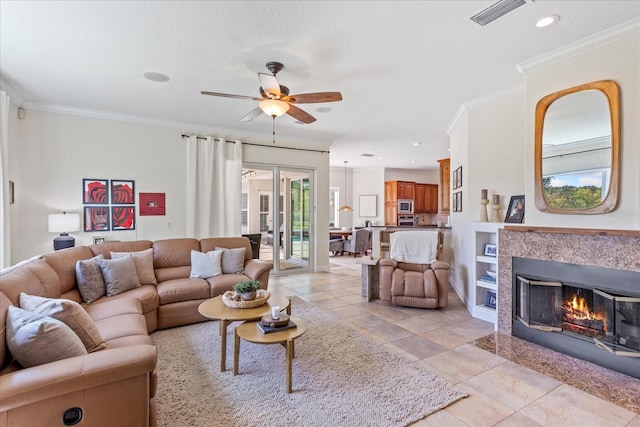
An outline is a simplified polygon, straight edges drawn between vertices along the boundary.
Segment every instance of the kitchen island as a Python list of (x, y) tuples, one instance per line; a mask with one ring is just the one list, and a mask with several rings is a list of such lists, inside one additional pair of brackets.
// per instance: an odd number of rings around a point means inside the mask
[(425, 225), (403, 226), (399, 226), (383, 225), (377, 226), (375, 225), (371, 227), (373, 231), (372, 238), (372, 257), (378, 258), (382, 257), (381, 248), (381, 232), (384, 230), (402, 231), (435, 230), (441, 230), (445, 232), (451, 229), (450, 227), (439, 227), (435, 225)]

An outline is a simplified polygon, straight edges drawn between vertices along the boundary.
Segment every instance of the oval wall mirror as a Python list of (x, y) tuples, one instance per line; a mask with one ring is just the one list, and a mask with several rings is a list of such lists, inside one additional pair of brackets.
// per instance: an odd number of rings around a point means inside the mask
[(613, 80), (602, 80), (555, 92), (541, 99), (536, 106), (535, 125), (535, 205), (539, 211), (562, 214), (598, 214), (610, 212), (617, 207), (619, 187), (619, 88)]

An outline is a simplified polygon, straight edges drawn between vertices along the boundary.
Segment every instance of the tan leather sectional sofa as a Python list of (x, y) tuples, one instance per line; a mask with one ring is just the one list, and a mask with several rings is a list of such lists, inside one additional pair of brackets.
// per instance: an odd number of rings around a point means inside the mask
[[(272, 263), (253, 259), (249, 240), (244, 237), (117, 242), (71, 248), (47, 254), (22, 262), (0, 274), (0, 406), (0, 427), (27, 426), (60, 426), (77, 415), (77, 407), (82, 411), (82, 418), (76, 425), (96, 427), (133, 426), (155, 426), (156, 352), (149, 334), (158, 329), (173, 327), (207, 320), (196, 311), (200, 303), (231, 289), (233, 285), (246, 278), (259, 280), (267, 288)], [(21, 292), (42, 297), (67, 299), (80, 303), (93, 320), (106, 343), (106, 348), (92, 353), (25, 368), (14, 360), (7, 346), (6, 322), (9, 306), (19, 307)], [(84, 303), (76, 281), (76, 261), (91, 259), (101, 253), (108, 260), (111, 252), (139, 252), (150, 248), (153, 252), (153, 269), (158, 284), (146, 284), (111, 297), (104, 296), (90, 304)], [(206, 279), (191, 278), (191, 250), (207, 252), (217, 248), (245, 248), (244, 274), (224, 274)]]

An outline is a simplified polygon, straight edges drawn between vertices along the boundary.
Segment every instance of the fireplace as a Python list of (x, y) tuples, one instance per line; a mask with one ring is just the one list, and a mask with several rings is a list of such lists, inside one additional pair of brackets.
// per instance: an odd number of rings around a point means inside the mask
[(640, 379), (640, 273), (636, 272), (517, 257), (512, 258), (513, 319), (512, 331), (513, 335)]

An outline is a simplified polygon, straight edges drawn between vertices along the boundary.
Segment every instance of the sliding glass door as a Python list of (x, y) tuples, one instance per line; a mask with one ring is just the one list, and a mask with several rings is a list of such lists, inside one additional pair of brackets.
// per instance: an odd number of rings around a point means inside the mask
[[(243, 170), (243, 200), (246, 200), (246, 208), (243, 203), (243, 223), (243, 233), (256, 235), (260, 233), (260, 242), (259, 259), (274, 260), (274, 274), (295, 273), (312, 268), (313, 229), (311, 225), (313, 193), (313, 171), (308, 169), (288, 168), (274, 165), (252, 164), (245, 164)], [(280, 196), (273, 197), (274, 193)]]

